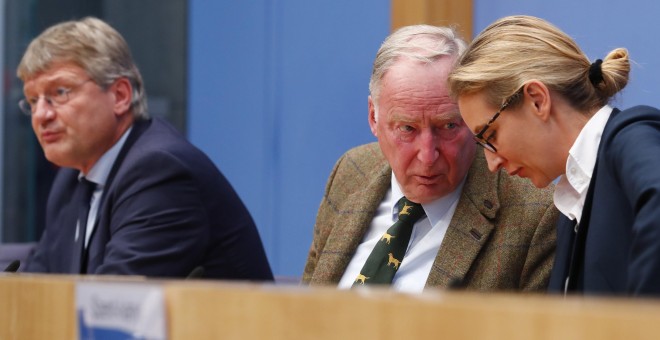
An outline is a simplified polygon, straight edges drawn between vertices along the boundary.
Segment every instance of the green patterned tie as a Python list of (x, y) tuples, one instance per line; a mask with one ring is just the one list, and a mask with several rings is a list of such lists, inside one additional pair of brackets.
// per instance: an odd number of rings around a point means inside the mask
[(412, 231), (414, 223), (426, 214), (421, 205), (417, 203), (413, 203), (404, 197), (398, 201), (397, 206), (399, 209), (398, 219), (379, 240), (353, 284), (353, 287), (366, 284), (390, 284), (404, 257)]

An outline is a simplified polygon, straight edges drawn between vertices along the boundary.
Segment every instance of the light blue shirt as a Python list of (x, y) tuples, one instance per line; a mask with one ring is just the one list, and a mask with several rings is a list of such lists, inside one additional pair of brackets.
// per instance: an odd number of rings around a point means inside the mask
[[(82, 172), (79, 175), (79, 179), (85, 177), (87, 180), (96, 184), (95, 190), (92, 195), (88, 217), (86, 224), (85, 247), (87, 247), (96, 224), (95, 222), (98, 212), (101, 197), (107, 181), (110, 172), (114, 164), (119, 153), (132, 129), (132, 125), (113, 146), (101, 156), (101, 157), (90, 170), (86, 177)], [(79, 225), (76, 226), (75, 240), (77, 240), (79, 236)]]
[[(422, 204), (426, 215), (415, 223), (406, 253), (393, 279), (391, 288), (398, 291), (414, 293), (423, 291), (427, 280), (457, 205), (465, 181), (465, 177), (460, 185), (448, 195), (426, 204)], [(353, 283), (375, 246), (382, 236), (397, 219), (398, 211), (396, 203), (404, 196), (393, 173), (391, 186), (377, 210), (371, 224), (339, 283), (338, 288), (343, 289), (351, 288)]]

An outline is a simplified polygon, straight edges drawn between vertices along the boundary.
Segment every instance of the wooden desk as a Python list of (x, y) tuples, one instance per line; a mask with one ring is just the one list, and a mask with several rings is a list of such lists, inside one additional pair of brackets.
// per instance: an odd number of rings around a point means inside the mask
[[(660, 338), (660, 300), (573, 298), (533, 295), (489, 294), (431, 291), (416, 295), (400, 294), (384, 290), (360, 291), (338, 291), (332, 288), (262, 285), (221, 282), (165, 280), (156, 282), (164, 287), (170, 339), (388, 339), (654, 339)], [(77, 322), (74, 316), (75, 282), (83, 278), (72, 276), (39, 276), (23, 275), (0, 275), (0, 339), (72, 339), (76, 337)], [(113, 278), (88, 277), (84, 279), (115, 282), (120, 286), (124, 280)]]
[(272, 289), (268, 287), (197, 284), (170, 284), (167, 288), (170, 322), (169, 328), (172, 339), (410, 339), (654, 339), (660, 338), (660, 301), (572, 298), (567, 299), (551, 296), (472, 293), (433, 291), (418, 295), (399, 294), (387, 291), (338, 291), (334, 289)]
[(0, 274), (0, 339), (75, 339), (77, 335), (74, 321), (75, 285), (75, 276), (36, 276), (17, 274)]

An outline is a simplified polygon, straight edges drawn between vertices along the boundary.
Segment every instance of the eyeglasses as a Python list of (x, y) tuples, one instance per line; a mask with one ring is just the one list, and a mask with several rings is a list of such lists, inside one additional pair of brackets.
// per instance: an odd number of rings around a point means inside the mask
[[(86, 83), (93, 80), (88, 78), (87, 80), (77, 85), (72, 87), (62, 86), (58, 86), (53, 90), (49, 90), (48, 93), (43, 95), (44, 100), (52, 107), (56, 107), (64, 104), (69, 101), (71, 93), (75, 91), (81, 87)], [(24, 98), (19, 101), (18, 104), (19, 109), (25, 114), (29, 116), (33, 115), (35, 113), (40, 97), (32, 97), (28, 98)]]
[(496, 153), (497, 149), (488, 141), (493, 135), (492, 133), (487, 137), (484, 138), (484, 135), (491, 125), (499, 116), (501, 112), (505, 109), (522, 94), (523, 87), (522, 87), (511, 96), (503, 103), (499, 109), (487, 123), (480, 132), (473, 137), (476, 142), (487, 150)]

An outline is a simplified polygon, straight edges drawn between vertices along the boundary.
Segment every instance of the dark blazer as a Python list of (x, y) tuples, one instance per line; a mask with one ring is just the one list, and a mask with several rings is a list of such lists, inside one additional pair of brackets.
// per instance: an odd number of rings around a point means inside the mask
[[(204, 267), (204, 277), (223, 279), (273, 280), (272, 274), (257, 230), (249, 213), (229, 183), (205, 154), (189, 143), (172, 127), (161, 119), (137, 120), (112, 168), (102, 195), (95, 228), (89, 243), (86, 273), (140, 275), (155, 277), (185, 277), (197, 266)], [(75, 226), (78, 207), (71, 202), (79, 171), (63, 167), (56, 176), (48, 199), (45, 230), (34, 254), (27, 266), (27, 272), (76, 273), (77, 263), (72, 263)]]
[(580, 224), (575, 234), (574, 224), (563, 216), (558, 223), (558, 241), (557, 256), (549, 288), (556, 292), (563, 291), (565, 280), (572, 266), (569, 291), (591, 294), (660, 295), (660, 111), (650, 107), (638, 106), (624, 111), (614, 110), (605, 126), (598, 151), (597, 161), (589, 188), (591, 192), (585, 203)]
[[(478, 152), (469, 173), (457, 206), (426, 283), (426, 287), (445, 287), (457, 285), (476, 290), (543, 290), (547, 287), (555, 246), (555, 224), (558, 213), (552, 202), (552, 188), (537, 190), (527, 180), (509, 176), (501, 171), (494, 173), (489, 173), (483, 152)], [(370, 225), (376, 210), (391, 185), (391, 169), (376, 142), (352, 149), (340, 158), (331, 174), (318, 213), (313, 238), (302, 280), (312, 284), (326, 284), (337, 285)]]

